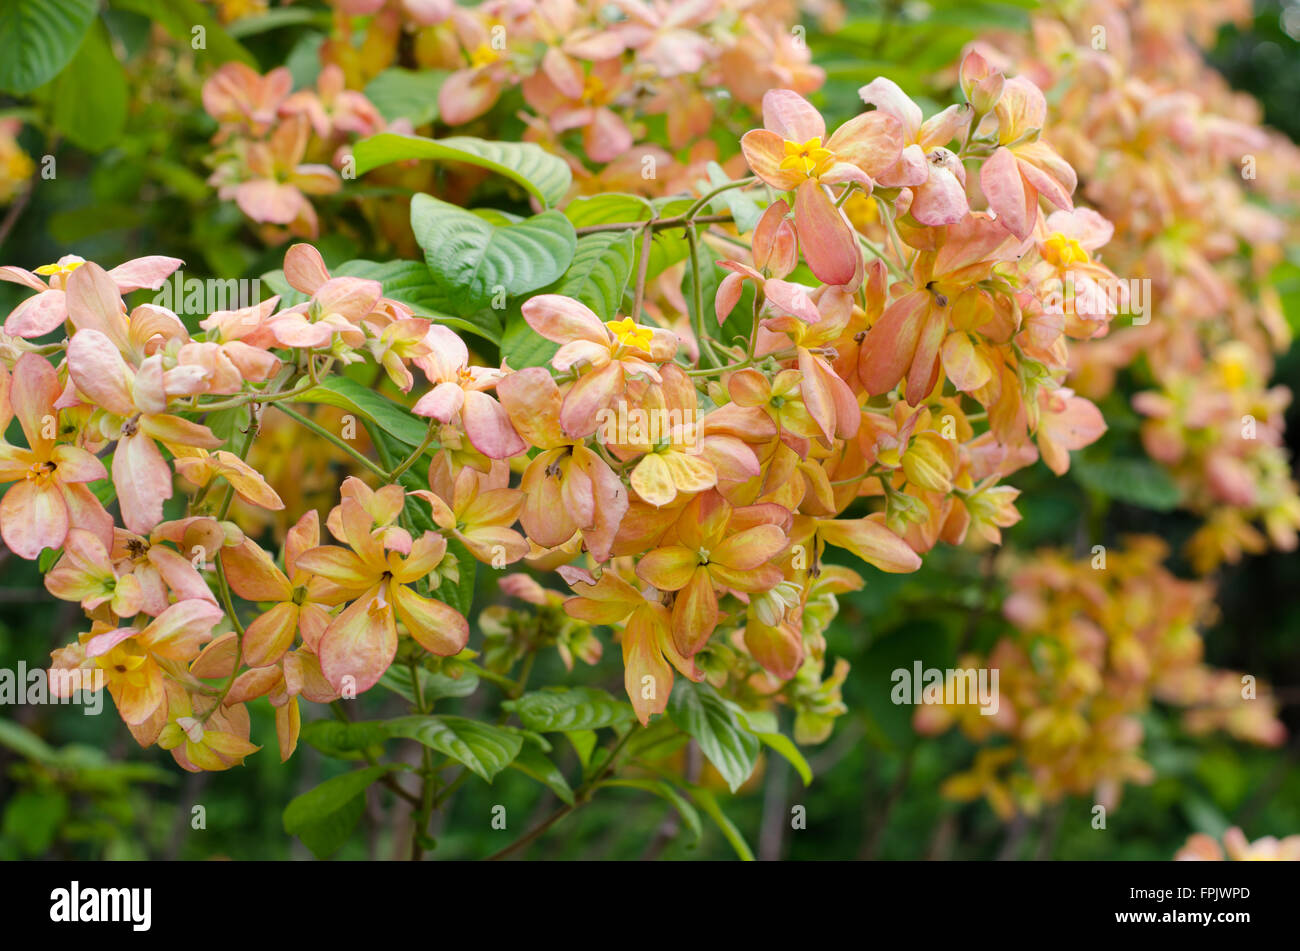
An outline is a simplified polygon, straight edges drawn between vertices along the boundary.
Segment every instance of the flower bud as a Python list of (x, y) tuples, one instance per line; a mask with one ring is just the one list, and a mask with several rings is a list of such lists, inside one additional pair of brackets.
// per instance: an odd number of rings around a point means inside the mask
[(982, 55), (975, 51), (970, 51), (962, 62), (960, 69), (960, 82), (963, 93), (974, 109), (977, 115), (981, 116), (991, 111), (996, 105), (1001, 96), (1005, 82), (1005, 75), (999, 70), (994, 69)]
[(778, 200), (768, 207), (760, 219), (755, 229), (753, 243), (753, 251), (755, 267), (778, 279), (785, 278), (798, 264), (798, 251), (795, 230), (788, 216), (790, 206), (783, 200)]
[(954, 443), (933, 432), (925, 432), (915, 438), (902, 459), (902, 466), (909, 482), (925, 489), (947, 493), (952, 489), (951, 478), (957, 462), (957, 452)]

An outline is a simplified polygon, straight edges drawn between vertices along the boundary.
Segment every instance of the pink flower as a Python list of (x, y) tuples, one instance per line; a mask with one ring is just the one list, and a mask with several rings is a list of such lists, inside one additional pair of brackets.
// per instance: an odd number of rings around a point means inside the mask
[(1037, 432), (1037, 442), (1044, 461), (1055, 474), (1062, 476), (1070, 467), (1069, 450), (1080, 449), (1095, 442), (1108, 428), (1096, 405), (1065, 388), (1051, 390), (1044, 388), (1039, 391), (1039, 420)]
[(935, 226), (950, 224), (960, 220), (970, 211), (965, 191), (965, 170), (957, 156), (945, 147), (970, 120), (970, 106), (954, 105), (925, 121), (919, 107), (890, 79), (879, 77), (858, 91), (864, 102), (897, 119), (902, 129), (903, 150), (895, 165), (877, 178), (880, 185), (891, 187), (907, 187), (913, 192), (909, 212), (921, 224)]
[(1046, 120), (1046, 101), (1040, 89), (1022, 76), (1007, 80), (996, 108), (999, 146), (981, 168), (980, 183), (990, 208), (1006, 228), (1018, 238), (1024, 239), (1032, 232), (1040, 214), (1038, 200), (1040, 195), (1058, 208), (1068, 211), (1074, 209), (1071, 196), (1077, 184), (1077, 177), (1072, 167), (1044, 141), (1026, 138), (1035, 130), (1041, 129)]
[(525, 99), (536, 112), (545, 117), (551, 130), (558, 133), (581, 128), (585, 152), (595, 162), (609, 162), (630, 149), (633, 143), (632, 135), (622, 118), (609, 108), (631, 84), (631, 77), (625, 73), (618, 58), (593, 63), (589, 73), (584, 75), (581, 66), (554, 46), (545, 54), (540, 72), (524, 80), (522, 86)]
[(244, 63), (233, 61), (224, 64), (203, 84), (202, 97), (205, 110), (222, 125), (240, 125), (253, 135), (263, 135), (275, 124), (280, 106), (293, 89), (292, 73), (285, 67), (274, 68), (264, 77)]
[(598, 414), (624, 389), (628, 377), (645, 376), (658, 384), (661, 379), (656, 365), (671, 360), (677, 349), (676, 336), (669, 331), (636, 325), (632, 319), (604, 322), (583, 303), (561, 295), (545, 294), (533, 297), (522, 306), (522, 314), (531, 328), (545, 338), (562, 345), (550, 362), (559, 372), (587, 370), (573, 385), (564, 398), (560, 419), (564, 433), (573, 438), (584, 438), (596, 431)]
[(296, 115), (280, 123), (267, 142), (254, 142), (247, 145), (242, 168), (229, 164), (218, 169), (209, 181), (218, 186), (219, 198), (234, 199), (245, 214), (254, 221), (286, 226), (292, 234), (313, 238), (318, 232), (317, 215), (306, 195), (333, 194), (343, 185), (336, 172), (326, 164), (302, 164), (310, 134), (310, 125), (305, 115)]
[[(26, 300), (11, 312), (5, 322), (4, 331), (12, 336), (27, 338), (39, 337), (56, 329), (68, 319), (66, 292), (71, 276), (86, 261), (75, 255), (65, 255), (56, 264), (39, 267), (34, 273), (14, 266), (0, 267), (0, 280), (21, 284), (40, 292)], [(156, 289), (183, 263), (180, 259), (162, 256), (149, 256), (130, 260), (106, 273), (120, 295), (146, 287)], [(48, 285), (40, 276), (49, 276)]]
[(465, 343), (448, 328), (437, 324), (429, 326), (425, 339), (429, 353), (413, 360), (424, 372), (434, 388), (418, 400), (413, 409), (414, 413), (449, 425), (459, 413), (466, 434), (474, 448), (490, 459), (508, 458), (525, 451), (528, 447), (515, 430), (502, 406), (485, 391), (494, 387), (507, 373), (503, 370), (468, 366), (469, 354)]
[(85, 484), (108, 476), (100, 460), (82, 448), (55, 442), (59, 433), (56, 403), (60, 390), (56, 371), (43, 357), (28, 352), (18, 359), (12, 378), (3, 380), (5, 392), (0, 409), (0, 432), (16, 415), (29, 446), (26, 450), (0, 441), (0, 482), (13, 482), (0, 503), (0, 536), (13, 552), (26, 559), (36, 559), (44, 548), (57, 549), (63, 545), (70, 530), (85, 529), (106, 543), (112, 538), (112, 519)]
[(105, 438), (117, 440), (111, 469), (125, 525), (134, 532), (146, 533), (162, 519), (163, 503), (172, 496), (172, 474), (155, 441), (167, 446), (189, 446), (212, 449), (223, 444), (207, 427), (165, 412), (173, 397), (194, 395), (206, 389), (205, 370), (191, 365), (165, 370), (161, 354), (148, 357), (136, 368), (129, 366), (111, 339), (97, 329), (78, 330), (68, 345), (67, 366), (76, 395), (65, 394), (56, 405), (62, 407), (84, 402), (103, 412), (98, 426)]

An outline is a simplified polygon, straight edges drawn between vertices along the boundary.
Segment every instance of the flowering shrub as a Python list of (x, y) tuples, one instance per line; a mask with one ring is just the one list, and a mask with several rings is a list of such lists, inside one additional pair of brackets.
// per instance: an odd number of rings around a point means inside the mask
[[(1284, 258), (1284, 240), (1295, 240), (1294, 207), (1300, 176), (1300, 149), (1280, 134), (1259, 126), (1258, 107), (1205, 65), (1202, 51), (1180, 26), (1183, 13), (1175, 4), (1107, 1), (1035, 18), (1031, 37), (998, 35), (976, 47), (994, 63), (1021, 72), (1055, 93), (1045, 132), (1086, 183), (1085, 199), (1115, 225), (1108, 251), (1117, 274), (1145, 284), (1147, 303), (1179, 319), (1141, 319), (1075, 351), (1072, 383), (1078, 391), (1097, 398), (1113, 389), (1118, 370), (1139, 364), (1143, 388), (1132, 400), (1142, 418), (1141, 443), (1150, 457), (1170, 470), (1185, 505), (1206, 521), (1188, 543), (1189, 555), (1200, 573), (1272, 545), (1293, 551), (1300, 519), (1300, 495), (1282, 449), (1283, 412), (1292, 397), (1289, 388), (1269, 385), (1274, 353), (1288, 348), (1292, 335), (1269, 275)], [(1199, 29), (1208, 30), (1234, 15), (1231, 5), (1203, 8)], [(1253, 525), (1262, 522), (1268, 540)]]
[(925, 732), (939, 731), (955, 721), (976, 742), (1006, 735), (1012, 743), (979, 750), (972, 770), (948, 779), (944, 793), (960, 800), (984, 796), (1004, 819), (1019, 811), (1033, 812), (1067, 794), (1095, 794), (1098, 804), (1113, 809), (1126, 782), (1149, 783), (1156, 774), (1141, 756), (1143, 728), (1139, 718), (1153, 699), (1185, 707), (1184, 724), (1193, 734), (1219, 729), (1251, 742), (1278, 746), (1286, 732), (1276, 717), (1277, 705), (1261, 685), (1253, 703), (1242, 703), (1242, 675), (1205, 666), (1197, 626), (1210, 610), (1212, 589), (1206, 582), (1177, 580), (1161, 566), (1168, 548), (1159, 538), (1132, 538), (1126, 550), (1106, 552), (1103, 572), (1093, 558), (1078, 562), (1058, 553), (1036, 552), (1032, 563), (1016, 566), (1010, 574), (1011, 593), (1003, 609), (1017, 634), (998, 642), (986, 659), (971, 659), (964, 667), (988, 665), (999, 671), (1003, 702), (991, 717), (972, 705), (935, 705), (919, 709), (917, 727)]
[[(779, 2), (339, 0), (289, 15), (320, 29), (311, 70), (293, 57), (266, 70), (222, 28), (295, 8), (222, 1), (209, 25), (222, 54), (176, 78), (203, 108), (183, 182), (211, 207), (192, 239), (247, 228), (252, 240), (232, 257), (261, 277), (254, 295), (188, 294), (180, 256), (53, 253), (50, 265), (0, 267), (0, 279), (21, 290), (0, 337), (0, 539), (78, 619), (75, 639), (53, 651), (49, 683), (60, 696), (106, 690), (131, 737), (194, 773), (234, 769), (261, 750), (254, 711), (269, 706), (282, 763), (303, 745), (359, 766), (291, 800), (283, 825), (319, 855), (333, 854), (358, 820), (363, 792), (377, 783), (411, 807), (411, 855), (430, 850), (433, 817), (461, 784), (517, 770), (573, 809), (604, 789), (626, 787), (662, 797), (691, 828), (706, 811), (742, 858), (753, 853), (716, 803), (718, 789), (740, 790), (775, 756), (811, 781), (803, 748), (825, 743), (849, 713), (850, 664), (832, 635), (843, 601), (950, 555), (992, 556), (1021, 521), (1030, 467), (1122, 501), (1143, 501), (1122, 472), (1157, 473), (1168, 502), (1204, 520), (1185, 549), (1200, 574), (1266, 547), (1294, 548), (1300, 505), (1283, 446), (1287, 389), (1270, 386), (1273, 356), (1290, 338), (1269, 282), (1289, 225), (1248, 200), (1256, 180), (1232, 176), (1249, 149), (1280, 165), (1267, 186), (1289, 201), (1296, 150), (1225, 116), (1231, 94), (1201, 77), (1197, 47), (1170, 39), (1165, 5), (1096, 4), (967, 44), (938, 103), (882, 74), (858, 86), (849, 116), (812, 104), (826, 80), (789, 5)], [(1204, 661), (1201, 634), (1213, 620), (1214, 584), (1175, 577), (1164, 541), (1137, 536), (1096, 559), (1041, 547), (1000, 557), (990, 581), (1008, 587), (992, 641), (962, 645), (962, 664), (1001, 676), (996, 710), (928, 699), (911, 720), (920, 735), (958, 727), (977, 747), (971, 768), (946, 778), (945, 797), (986, 801), (1003, 821), (1079, 795), (1113, 809), (1126, 785), (1150, 782), (1143, 718), (1157, 705), (1180, 708), (1184, 730), (1277, 747), (1287, 735), (1271, 688)], [(11, 122), (0, 126), (0, 202), (28, 200), (38, 171)], [(621, 659), (621, 689), (591, 672)], [(1087, 28), (1100, 21), (1111, 45), (1088, 46)], [(1157, 465), (1113, 448), (1126, 437)], [(406, 713), (372, 718), (385, 696)], [(708, 767), (675, 758), (689, 742)], [(856, 643), (882, 641), (870, 618)], [(499, 853), (525, 848), (550, 822)]]

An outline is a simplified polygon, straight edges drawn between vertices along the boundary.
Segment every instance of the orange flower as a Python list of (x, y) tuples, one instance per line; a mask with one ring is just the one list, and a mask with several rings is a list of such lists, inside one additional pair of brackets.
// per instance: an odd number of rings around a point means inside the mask
[(651, 715), (665, 711), (674, 680), (673, 667), (691, 680), (698, 681), (703, 677), (691, 659), (678, 650), (671, 629), (671, 615), (661, 601), (649, 599), (612, 570), (606, 570), (597, 579), (583, 572), (570, 584), (577, 596), (566, 601), (565, 610), (570, 616), (591, 624), (611, 625), (624, 624), (621, 636), (625, 674), (625, 689), (641, 724), (647, 724)]
[(451, 656), (463, 649), (468, 639), (468, 622), (455, 608), (417, 594), (412, 586), (434, 573), (446, 551), (446, 539), (431, 531), (412, 542), (404, 531), (375, 526), (375, 520), (356, 497), (345, 497), (329, 518), (330, 530), (347, 548), (326, 545), (299, 554), (296, 567), (319, 576), (329, 584), (318, 596), (325, 603), (352, 601), (323, 631), (318, 642), (322, 673), (334, 688), (344, 693), (350, 686), (358, 693), (371, 688), (391, 664), (397, 648), (397, 621), (401, 621), (410, 635), (425, 649), (439, 656)]
[(675, 643), (682, 654), (691, 657), (705, 645), (719, 622), (718, 590), (745, 592), (767, 591), (781, 581), (781, 571), (768, 562), (787, 545), (787, 538), (779, 526), (768, 522), (750, 523), (743, 510), (739, 513), (716, 492), (698, 496), (686, 507), (676, 524), (677, 543), (659, 547), (642, 557), (636, 568), (639, 578), (663, 591), (678, 592), (673, 602), (672, 629)]

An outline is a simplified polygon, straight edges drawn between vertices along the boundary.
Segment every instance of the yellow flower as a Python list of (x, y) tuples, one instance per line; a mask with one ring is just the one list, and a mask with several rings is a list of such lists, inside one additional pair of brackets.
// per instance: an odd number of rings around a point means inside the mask
[(811, 178), (833, 158), (835, 153), (823, 147), (820, 137), (814, 137), (801, 144), (786, 140), (784, 142), (785, 159), (778, 166), (783, 169), (798, 169)]
[(650, 328), (637, 325), (631, 318), (623, 318), (622, 320), (605, 322), (607, 327), (621, 346), (649, 353), (654, 334)]
[(1054, 232), (1044, 241), (1043, 255), (1049, 262), (1060, 267), (1068, 267), (1074, 264), (1081, 264), (1089, 262), (1089, 255), (1076, 238), (1067, 237), (1060, 232)]

